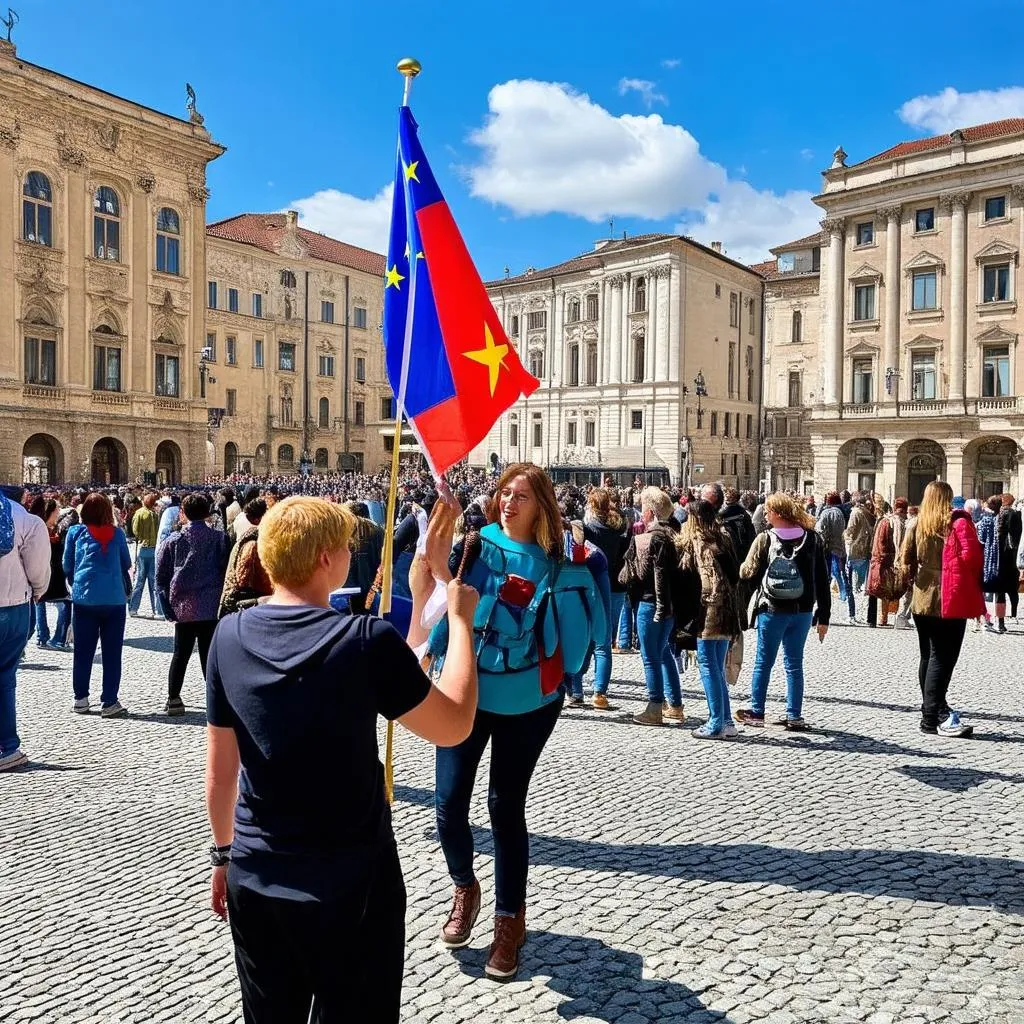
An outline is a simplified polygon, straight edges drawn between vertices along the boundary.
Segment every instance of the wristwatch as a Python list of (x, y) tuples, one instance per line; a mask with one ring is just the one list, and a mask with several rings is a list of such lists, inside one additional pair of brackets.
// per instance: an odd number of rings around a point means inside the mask
[(218, 867), (226, 865), (231, 861), (231, 844), (219, 847), (212, 843), (209, 850), (210, 863), (214, 867)]

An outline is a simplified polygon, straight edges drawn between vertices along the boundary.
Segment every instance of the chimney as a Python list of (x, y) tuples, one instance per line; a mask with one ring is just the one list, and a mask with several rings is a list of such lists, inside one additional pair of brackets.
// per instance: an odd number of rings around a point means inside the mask
[(286, 230), (293, 231), (297, 228), (298, 212), (294, 210), (288, 210), (286, 213)]
[(714, 251), (718, 253), (722, 253), (722, 241), (711, 241), (710, 244), (710, 248)]

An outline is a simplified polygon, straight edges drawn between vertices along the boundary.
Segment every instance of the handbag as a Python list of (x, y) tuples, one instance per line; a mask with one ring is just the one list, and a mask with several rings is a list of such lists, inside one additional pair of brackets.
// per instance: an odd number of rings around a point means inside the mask
[(122, 580), (125, 593), (125, 599), (126, 601), (130, 600), (133, 590), (133, 583), (130, 571), (128, 570), (122, 570)]

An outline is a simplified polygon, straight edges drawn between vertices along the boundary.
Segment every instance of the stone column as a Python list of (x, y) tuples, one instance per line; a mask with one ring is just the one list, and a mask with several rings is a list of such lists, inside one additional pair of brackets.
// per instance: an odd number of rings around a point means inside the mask
[(954, 495), (963, 495), (963, 448), (960, 440), (952, 440), (946, 448), (945, 446), (946, 467), (944, 478), (949, 484), (953, 490)]
[(953, 400), (964, 399), (965, 355), (965, 308), (967, 283), (966, 278), (966, 208), (970, 198), (970, 192), (955, 192), (942, 195), (939, 202), (951, 212), (950, 306), (950, 341), (948, 357), (949, 375), (948, 398)]
[(551, 360), (549, 374), (552, 387), (560, 386), (565, 378), (565, 364), (566, 352), (563, 335), (563, 327), (565, 298), (564, 294), (553, 292), (549, 302), (550, 311), (549, 316), (551, 344), (550, 342)]
[(668, 287), (668, 293), (666, 303), (666, 314), (662, 321), (664, 328), (664, 335), (668, 345), (668, 380), (678, 382), (680, 378), (680, 359), (683, 342), (683, 312), (680, 299), (680, 275), (678, 262), (665, 268)]
[(876, 490), (880, 493), (891, 503), (895, 498), (900, 496), (895, 493), (898, 455), (900, 443), (896, 438), (884, 438), (882, 442), (883, 450), (881, 479), (876, 481)]
[[(18, 199), (17, 205), (10, 201), (0, 204), (0, 280), (7, 282), (6, 289), (7, 298), (0, 320), (0, 376), (18, 379), (18, 354), (22, 345), (17, 333), (17, 319), (22, 316), (23, 306), (20, 300), (21, 289), (15, 282), (15, 239), (20, 237), (21, 215), (21, 192), (24, 182), (16, 177), (15, 153), (20, 137), (20, 130), (11, 130), (0, 136), (0, 180), (17, 187)], [(62, 339), (58, 382), (62, 385), (68, 384), (67, 368), (68, 336), (65, 322), (65, 331)], [(20, 447), (17, 453), (17, 478), (21, 479), (23, 471)]]
[(609, 321), (608, 312), (608, 285), (606, 281), (602, 281), (599, 296), (598, 322), (597, 329), (598, 340), (597, 344), (598, 352), (597, 383), (604, 383), (606, 379), (606, 367), (608, 359), (607, 348), (609, 340), (608, 325)]
[(646, 302), (647, 316), (647, 329), (645, 339), (645, 381), (652, 382), (656, 379), (655, 369), (656, 365), (656, 357), (660, 340), (658, 331), (657, 312), (657, 299), (658, 283), (656, 271), (652, 267), (647, 276)]
[(826, 236), (823, 240), (825, 247), (823, 255), (827, 255), (828, 268), (826, 278), (828, 286), (827, 304), (823, 309), (822, 349), (821, 353), (824, 372), (824, 387), (823, 404), (841, 406), (843, 399), (844, 276), (843, 272), (844, 248), (844, 218), (827, 218), (821, 222)]
[(623, 284), (625, 279), (623, 275), (615, 275), (608, 280), (611, 291), (609, 365), (608, 382), (614, 384), (620, 383), (622, 379), (621, 375), (623, 324)]
[(652, 273), (655, 279), (665, 279), (665, 285), (658, 285), (656, 296), (656, 305), (652, 305), (652, 314), (657, 325), (658, 339), (655, 355), (655, 379), (659, 382), (667, 382), (670, 378), (670, 354), (672, 346), (667, 314), (670, 285), (668, 278), (669, 268), (664, 266), (655, 268)]
[[(900, 236), (902, 208), (899, 204), (878, 209), (878, 217), (886, 221), (886, 274), (884, 283), (885, 293), (884, 357), (885, 363), (880, 372), (883, 377), (887, 366), (899, 371), (900, 305), (900, 295), (902, 285), (900, 271)], [(894, 402), (896, 398), (895, 390), (892, 396), (886, 395), (883, 401)]]

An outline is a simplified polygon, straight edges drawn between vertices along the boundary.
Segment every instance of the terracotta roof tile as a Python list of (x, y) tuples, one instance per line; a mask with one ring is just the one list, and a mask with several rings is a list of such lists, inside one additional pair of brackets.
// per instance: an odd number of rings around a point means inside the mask
[[(254, 246), (268, 252), (277, 253), (286, 231), (286, 215), (282, 213), (264, 214), (246, 213), (207, 226), (208, 236)], [(296, 230), (311, 257), (383, 277), (386, 270), (384, 255), (349, 244), (301, 227)]]
[(772, 260), (764, 261), (756, 264), (750, 265), (749, 269), (753, 272), (769, 280), (777, 272), (777, 260), (773, 259)]
[(772, 248), (768, 250), (774, 254), (794, 249), (813, 247), (820, 246), (823, 232), (819, 231), (799, 239)]
[[(932, 150), (944, 148), (952, 144), (951, 133), (926, 138), (902, 142), (853, 166), (860, 166), (871, 163), (901, 158)], [(1011, 118), (960, 129), (964, 142), (971, 143), (996, 138), (1024, 133), (1024, 118)]]

